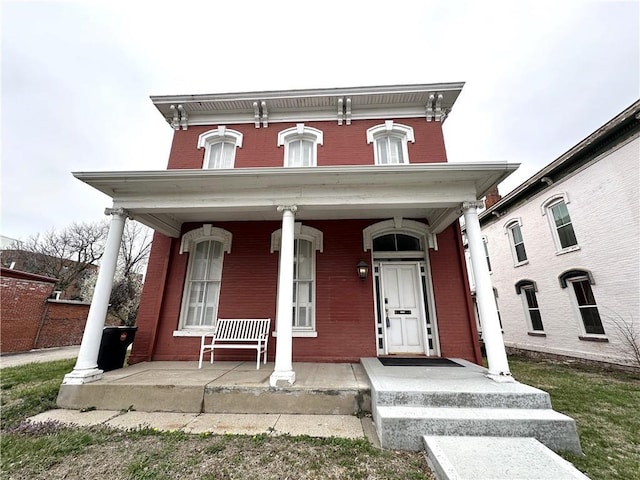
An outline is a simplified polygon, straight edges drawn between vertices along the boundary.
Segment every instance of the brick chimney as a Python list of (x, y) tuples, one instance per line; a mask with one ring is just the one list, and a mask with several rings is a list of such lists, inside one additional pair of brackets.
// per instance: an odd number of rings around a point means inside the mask
[(488, 209), (501, 200), (501, 196), (498, 191), (498, 187), (494, 186), (487, 194), (485, 198), (485, 208)]

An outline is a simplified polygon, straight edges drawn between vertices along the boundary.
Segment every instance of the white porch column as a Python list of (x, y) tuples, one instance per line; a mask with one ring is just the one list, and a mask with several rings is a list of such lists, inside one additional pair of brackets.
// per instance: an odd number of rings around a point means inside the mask
[(297, 206), (279, 206), (277, 211), (282, 212), (281, 242), (280, 251), (278, 285), (277, 289), (278, 295), (276, 317), (276, 347), (275, 368), (270, 377), (270, 385), (273, 387), (277, 386), (278, 381), (284, 380), (291, 384), (295, 383), (295, 373), (292, 367), (292, 336), (293, 310), (294, 248), (294, 223)]
[(102, 377), (103, 371), (97, 368), (97, 361), (111, 292), (122, 238), (125, 221), (128, 215), (126, 210), (107, 208), (104, 214), (112, 216), (104, 252), (99, 269), (98, 276), (79, 352), (74, 370), (64, 377), (63, 384), (79, 385), (98, 380)]
[(476, 300), (482, 329), (482, 333), (488, 362), (489, 374), (492, 378), (501, 380), (512, 379), (509, 368), (501, 330), (496, 304), (485, 254), (477, 210), (478, 202), (463, 202), (463, 212), (467, 237), (476, 290)]

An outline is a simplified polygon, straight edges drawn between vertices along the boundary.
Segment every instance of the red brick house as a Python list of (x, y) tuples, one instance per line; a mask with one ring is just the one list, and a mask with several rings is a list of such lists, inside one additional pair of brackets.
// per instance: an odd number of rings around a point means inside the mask
[[(65, 379), (65, 383), (85, 383), (100, 376), (95, 363), (114, 259), (125, 218), (131, 217), (156, 230), (137, 322), (138, 330), (129, 362), (198, 359), (201, 332), (210, 330), (217, 318), (273, 318), (268, 358), (276, 361), (271, 383), (296, 380), (292, 362), (357, 362), (361, 358), (394, 354), (463, 358), (477, 363), (481, 361), (458, 221), (463, 212), (468, 226), (477, 221), (477, 201), (518, 166), (501, 162), (447, 163), (442, 125), (462, 89), (462, 83), (151, 97), (155, 106), (175, 130), (167, 171), (75, 172), (76, 177), (113, 198), (111, 231), (77, 366)], [(476, 282), (483, 285), (480, 306), (491, 373), (509, 375), (488, 274), (479, 267)], [(255, 359), (249, 351), (231, 350), (215, 354), (220, 359)], [(485, 261), (479, 232), (471, 232), (472, 254)]]

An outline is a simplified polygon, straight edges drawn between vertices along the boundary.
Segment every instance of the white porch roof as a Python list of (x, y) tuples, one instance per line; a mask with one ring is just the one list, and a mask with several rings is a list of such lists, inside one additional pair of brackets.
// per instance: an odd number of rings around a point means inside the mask
[(192, 222), (281, 220), (281, 214), (276, 210), (278, 205), (297, 205), (296, 219), (303, 220), (372, 218), (381, 219), (397, 217), (424, 219), (429, 225), (433, 233), (439, 233), (459, 217), (462, 202), (475, 201), (483, 197), (491, 187), (497, 184), (518, 168), (519, 164), (500, 162), (475, 162), (471, 163), (440, 163), (382, 166), (378, 165), (299, 168), (250, 168), (219, 170), (186, 169), (145, 171), (73, 172), (74, 176), (112, 198), (114, 208), (125, 208), (132, 218), (168, 236), (179, 237), (182, 223)]

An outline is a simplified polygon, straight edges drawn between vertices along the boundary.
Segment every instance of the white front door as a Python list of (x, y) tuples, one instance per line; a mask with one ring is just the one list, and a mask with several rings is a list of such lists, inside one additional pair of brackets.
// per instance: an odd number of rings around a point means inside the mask
[(425, 323), (424, 314), (424, 303), (421, 286), (420, 267), (419, 262), (398, 262), (396, 263), (381, 263), (382, 296), (383, 308), (382, 312), (385, 316), (385, 346), (388, 354), (417, 353), (425, 353), (423, 333)]

